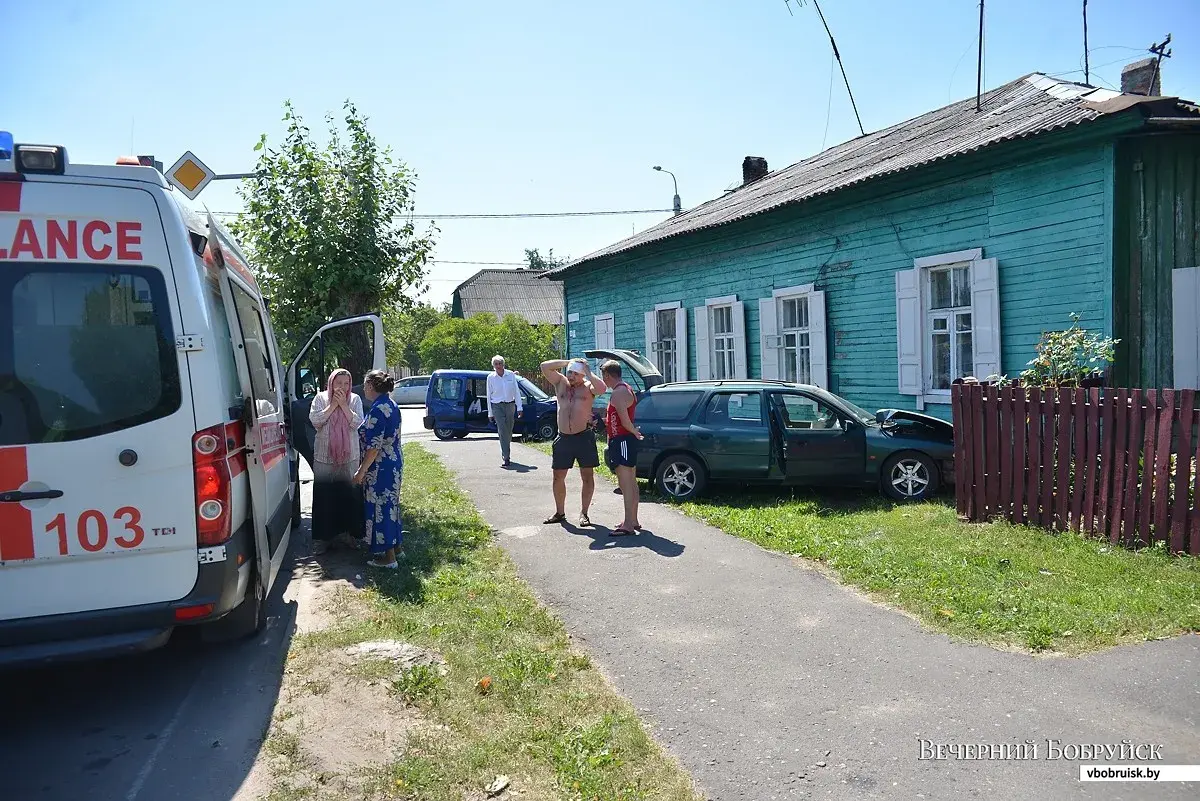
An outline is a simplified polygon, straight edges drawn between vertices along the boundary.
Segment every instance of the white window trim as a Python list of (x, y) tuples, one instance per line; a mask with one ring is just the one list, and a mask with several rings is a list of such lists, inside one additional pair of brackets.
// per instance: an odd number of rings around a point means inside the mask
[(730, 339), (732, 346), (732, 363), (730, 376), (723, 380), (744, 380), (748, 378), (748, 367), (745, 316), (745, 303), (738, 301), (738, 294), (707, 298), (704, 305), (695, 307), (693, 311), (695, 329), (696, 365), (696, 380), (716, 380), (713, 367), (716, 363), (717, 355), (715, 347), (716, 338), (713, 332), (713, 314), (716, 309), (729, 308), (732, 331), (724, 336)]
[[(676, 375), (673, 380), (677, 382), (688, 380), (689, 361), (687, 334), (687, 313), (681, 301), (669, 301), (655, 304), (653, 311), (646, 313), (647, 359), (657, 366), (658, 364), (653, 346), (658, 337), (657, 324), (651, 329), (652, 321), (658, 311), (669, 310), (677, 310), (676, 323), (677, 327), (676, 346)], [(650, 336), (652, 329), (654, 333), (654, 339)]]
[(737, 302), (738, 298), (736, 294), (706, 299), (705, 306), (709, 307), (731, 305)]
[[(595, 315), (593, 321), (593, 337), (594, 339), (593, 346), (598, 349), (604, 347), (607, 349), (615, 349), (615, 317), (614, 313), (606, 313)], [(595, 340), (596, 325), (602, 321), (606, 321), (612, 323), (613, 343), (610, 345), (601, 346), (599, 342)]]
[[(804, 297), (808, 298), (810, 319), (809, 336), (809, 363), (812, 383), (828, 390), (829, 378), (828, 337), (828, 322), (825, 291), (817, 291), (815, 282), (772, 290), (772, 298), (760, 300), (760, 336), (762, 343), (760, 361), (763, 377), (770, 375), (779, 381), (785, 374), (782, 363), (783, 337), (780, 316), (780, 303), (782, 299)], [(773, 322), (763, 329), (762, 314), (771, 314)], [(776, 366), (769, 369), (766, 364), (767, 359), (776, 361)], [(763, 330), (770, 330), (770, 334), (763, 334)]]
[[(926, 329), (926, 321), (930, 314), (929, 303), (929, 272), (934, 269), (964, 263), (971, 269), (972, 283), (972, 342), (976, 351), (989, 332), (994, 332), (995, 358), (999, 370), (1000, 352), (1000, 322), (998, 299), (999, 276), (997, 260), (984, 258), (982, 247), (915, 258), (912, 271), (897, 272), (897, 346), (901, 348), (901, 322), (899, 292), (901, 274), (908, 273), (915, 274), (917, 311), (917, 345), (920, 364), (918, 393), (905, 392), (903, 384), (904, 355), (900, 353), (901, 393), (915, 397), (917, 409), (923, 409), (926, 403), (947, 404), (951, 402), (951, 391), (929, 389), (928, 373), (929, 367), (926, 348), (929, 333)], [(984, 262), (989, 262), (993, 277), (993, 285), (984, 289), (978, 288), (976, 271), (986, 266)], [(976, 291), (991, 291), (994, 308), (976, 308)], [(972, 369), (978, 374), (981, 361), (977, 355)], [(980, 318), (994, 317), (990, 325), (980, 325)]]
[(804, 285), (775, 289), (772, 295), (773, 298), (789, 297), (793, 296), (809, 294), (815, 292), (815, 283), (810, 283)]
[[(953, 354), (957, 332), (955, 321), (962, 307), (956, 307), (935, 311), (930, 308), (932, 273), (943, 268), (965, 266), (970, 274), (971, 261), (962, 259), (946, 260), (947, 256), (957, 256), (957, 253), (944, 256), (929, 257), (940, 261), (927, 263), (920, 268), (919, 283), (919, 293), (922, 330), (921, 345), (922, 351), (922, 396), (927, 403), (951, 404), (951, 390), (932, 389), (933, 358), (931, 336), (932, 332), (925, 327), (934, 315), (948, 316), (949, 320), (946, 332), (950, 338), (950, 347)], [(973, 303), (965, 308), (973, 313)], [(972, 251), (961, 251), (958, 253), (969, 253)]]

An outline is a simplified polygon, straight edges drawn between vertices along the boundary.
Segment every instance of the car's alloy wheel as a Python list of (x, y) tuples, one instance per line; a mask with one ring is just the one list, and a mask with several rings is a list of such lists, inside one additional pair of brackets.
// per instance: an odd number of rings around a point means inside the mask
[(557, 433), (556, 421), (552, 418), (548, 417), (538, 422), (537, 434), (538, 438), (544, 441), (549, 441), (554, 439)]
[(447, 428), (434, 428), (434, 435), (440, 440), (446, 441), (455, 439), (458, 432)]
[(706, 478), (702, 465), (692, 457), (686, 455), (670, 456), (660, 465), (657, 476), (658, 486), (666, 495), (675, 500), (687, 500), (699, 494), (704, 489)]
[(884, 488), (888, 495), (898, 500), (919, 500), (929, 497), (937, 488), (938, 480), (934, 466), (928, 458), (920, 454), (911, 453), (898, 455), (889, 461), (884, 478)]

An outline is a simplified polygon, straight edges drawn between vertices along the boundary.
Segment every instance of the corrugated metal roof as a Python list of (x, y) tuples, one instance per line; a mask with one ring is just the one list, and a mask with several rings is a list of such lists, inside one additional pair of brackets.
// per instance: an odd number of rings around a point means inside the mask
[(538, 280), (545, 272), (521, 269), (515, 270), (483, 269), (457, 287), (455, 291), (460, 303), (464, 318), (483, 313), (491, 313), (502, 319), (507, 313), (520, 315), (533, 324), (546, 323), (562, 325), (563, 305), (562, 285), (553, 282)]
[[(1109, 112), (1120, 93), (1059, 80), (1035, 72), (984, 94), (979, 112), (974, 98), (955, 103), (875, 133), (853, 139), (733, 191), (546, 274), (551, 278), (582, 264), (674, 237), (722, 225), (791, 204), (838, 191), (863, 182), (965, 154), (1008, 140), (1028, 137), (1096, 119)], [(1138, 101), (1155, 100), (1141, 96)]]

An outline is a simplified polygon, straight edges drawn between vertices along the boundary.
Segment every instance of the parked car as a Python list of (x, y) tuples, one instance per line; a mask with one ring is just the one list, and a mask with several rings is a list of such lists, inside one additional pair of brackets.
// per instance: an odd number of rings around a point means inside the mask
[(422, 376), (414, 376), (398, 380), (391, 395), (394, 402), (398, 405), (419, 405), (425, 403), (429, 384), (431, 376), (426, 375)]
[[(471, 433), (496, 433), (496, 426), (488, 420), (486, 379), (490, 371), (472, 370), (437, 370), (432, 374), (427, 388), (424, 426), (442, 440), (462, 439)], [(522, 394), (523, 412), (515, 421), (514, 433), (533, 439), (553, 440), (557, 433), (557, 402), (526, 378), (517, 375)]]
[(872, 414), (838, 396), (814, 386), (759, 380), (664, 383), (650, 362), (622, 351), (591, 351), (587, 355), (621, 360), (649, 388), (639, 393), (636, 420), (645, 437), (638, 451), (637, 476), (653, 480), (664, 494), (679, 501), (695, 498), (711, 483), (725, 482), (790, 485), (876, 487), (895, 500), (920, 500), (932, 496), (942, 484), (953, 484), (953, 426), (942, 419), (914, 412), (891, 409)]

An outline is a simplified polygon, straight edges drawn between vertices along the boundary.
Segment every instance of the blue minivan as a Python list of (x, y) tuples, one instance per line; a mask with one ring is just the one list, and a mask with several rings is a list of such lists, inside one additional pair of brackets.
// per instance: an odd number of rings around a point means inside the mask
[[(461, 439), (472, 433), (496, 433), (496, 427), (488, 419), (486, 381), (490, 371), (474, 370), (435, 370), (430, 378), (426, 398), (426, 415), (423, 421), (425, 428), (433, 431), (437, 438), (443, 440)], [(533, 439), (552, 440), (557, 434), (557, 403), (555, 398), (547, 394), (522, 375), (517, 377), (522, 394), (523, 412), (515, 422), (514, 433)]]

